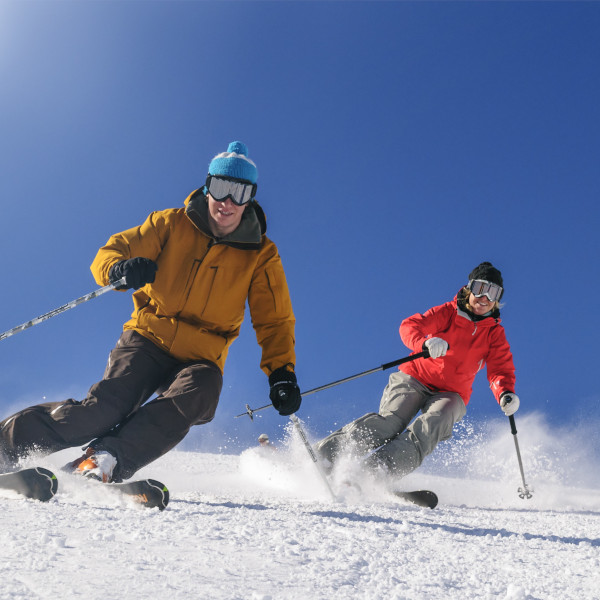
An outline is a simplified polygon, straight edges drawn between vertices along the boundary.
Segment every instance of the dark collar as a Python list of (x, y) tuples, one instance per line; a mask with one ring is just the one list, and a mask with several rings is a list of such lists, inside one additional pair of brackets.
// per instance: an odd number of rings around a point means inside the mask
[(266, 219), (263, 211), (256, 201), (252, 201), (244, 211), (240, 224), (232, 233), (220, 238), (214, 236), (209, 225), (208, 206), (207, 199), (202, 190), (198, 189), (190, 197), (185, 209), (185, 213), (190, 220), (199, 230), (217, 243), (228, 245), (236, 248), (253, 250), (262, 247), (262, 237), (266, 232)]

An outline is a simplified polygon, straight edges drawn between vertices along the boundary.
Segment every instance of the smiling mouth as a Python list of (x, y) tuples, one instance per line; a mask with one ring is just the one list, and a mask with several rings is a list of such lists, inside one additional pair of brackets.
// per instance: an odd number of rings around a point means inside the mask
[(491, 303), (486, 302), (482, 302), (478, 300), (478, 301), (475, 302), (475, 306), (483, 310), (488, 310), (491, 304)]

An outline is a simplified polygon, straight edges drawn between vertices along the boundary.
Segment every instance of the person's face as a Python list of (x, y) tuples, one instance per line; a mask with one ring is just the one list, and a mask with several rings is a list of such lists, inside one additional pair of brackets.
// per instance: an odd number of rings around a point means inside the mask
[(222, 237), (234, 231), (240, 224), (242, 216), (247, 204), (240, 206), (234, 204), (229, 197), (224, 201), (217, 201), (209, 194), (207, 195), (208, 203), (208, 207), (211, 229), (216, 236)]
[(494, 308), (494, 303), (492, 302), (484, 295), (480, 297), (476, 297), (473, 293), (470, 293), (468, 303), (470, 308), (473, 313), (479, 316), (483, 315), (490, 311)]

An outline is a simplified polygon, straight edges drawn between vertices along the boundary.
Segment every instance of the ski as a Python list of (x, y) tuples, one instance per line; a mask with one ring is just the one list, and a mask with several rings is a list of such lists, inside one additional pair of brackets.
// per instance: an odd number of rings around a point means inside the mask
[(165, 509), (169, 502), (169, 490), (163, 483), (157, 480), (148, 478), (120, 483), (103, 483), (98, 477), (91, 475), (83, 475), (73, 470), (71, 462), (63, 467), (64, 471), (74, 476), (78, 479), (82, 479), (88, 483), (93, 487), (99, 485), (106, 489), (128, 497), (145, 508), (159, 508), (161, 511)]
[(58, 480), (54, 474), (50, 470), (40, 467), (28, 468), (8, 473), (0, 474), (0, 489), (11, 490), (20, 494), (28, 498), (46, 502), (53, 498), (58, 488)]
[(432, 509), (436, 507), (438, 503), (438, 498), (436, 494), (429, 490), (418, 490), (416, 491), (392, 491), (391, 493), (395, 496), (403, 500), (422, 507), (426, 507)]
[(153, 479), (144, 479), (130, 482), (105, 484), (109, 488), (114, 490), (121, 494), (127, 496), (144, 507), (151, 508), (159, 508), (159, 510), (164, 510), (168, 504), (169, 500), (169, 492), (166, 486), (162, 483)]
[[(436, 507), (438, 503), (438, 498), (436, 494), (429, 490), (401, 491), (389, 490), (389, 493), (402, 500), (422, 507), (426, 507), (432, 509)], [(344, 489), (353, 490), (361, 495), (362, 489), (360, 485), (353, 481), (346, 479), (340, 482)]]

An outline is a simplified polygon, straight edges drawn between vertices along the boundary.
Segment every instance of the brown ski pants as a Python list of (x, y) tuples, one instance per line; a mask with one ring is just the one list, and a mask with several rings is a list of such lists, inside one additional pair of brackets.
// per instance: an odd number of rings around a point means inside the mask
[[(113, 481), (119, 481), (131, 477), (136, 471), (169, 451), (185, 437), (191, 426), (210, 422), (214, 417), (222, 385), (222, 375), (218, 367), (209, 361), (180, 362), (135, 331), (125, 331), (110, 354), (103, 379), (91, 387), (86, 398), (82, 402), (71, 399), (61, 402), (46, 403), (27, 408), (0, 422), (0, 457), (10, 464), (31, 451), (54, 452), (70, 447), (88, 444), (96, 450), (106, 450), (116, 457), (117, 465), (113, 473)], [(148, 402), (155, 393), (159, 395)]]

